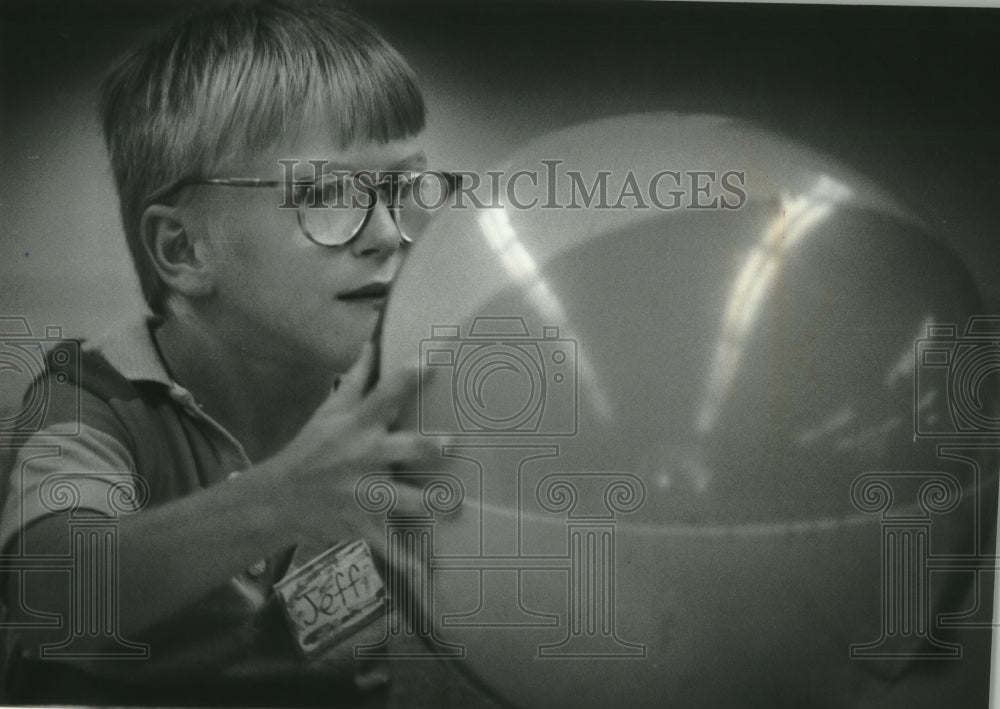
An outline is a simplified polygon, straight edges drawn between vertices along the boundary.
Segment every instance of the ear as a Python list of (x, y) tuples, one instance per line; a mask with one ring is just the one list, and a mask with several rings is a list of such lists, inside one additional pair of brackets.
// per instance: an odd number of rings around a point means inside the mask
[(140, 234), (150, 259), (160, 277), (172, 292), (194, 298), (210, 295), (214, 289), (215, 273), (213, 255), (202, 230), (189, 228), (180, 207), (156, 204), (149, 206), (143, 213), (140, 223)]

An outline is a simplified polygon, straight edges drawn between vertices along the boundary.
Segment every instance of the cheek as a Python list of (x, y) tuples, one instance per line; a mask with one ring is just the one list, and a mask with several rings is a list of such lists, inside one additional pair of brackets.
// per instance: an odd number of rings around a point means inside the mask
[(248, 269), (280, 268), (294, 252), (306, 246), (305, 239), (300, 236), (295, 213), (278, 209), (277, 205), (263, 199), (230, 204), (214, 213), (210, 232), (220, 257)]
[[(301, 232), (295, 210), (283, 210), (260, 195), (260, 199), (229, 202), (213, 212), (208, 224), (214, 249), (219, 263), (218, 283), (226, 298), (255, 303), (255, 308), (269, 310), (294, 308), (297, 312), (314, 314), (319, 311), (331, 316), (335, 313), (329, 310), (338, 290), (361, 284), (367, 276), (348, 250), (327, 249), (316, 245)], [(351, 319), (355, 310), (348, 308), (341, 315)]]
[(245, 246), (244, 235), (236, 223), (235, 225), (228, 212), (218, 212), (213, 214), (207, 222), (206, 227), (213, 253), (221, 262), (228, 263), (245, 259), (247, 255)]

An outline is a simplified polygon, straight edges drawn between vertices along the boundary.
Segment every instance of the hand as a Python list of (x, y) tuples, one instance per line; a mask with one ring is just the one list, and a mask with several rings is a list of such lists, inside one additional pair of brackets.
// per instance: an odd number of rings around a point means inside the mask
[[(340, 385), (317, 409), (295, 438), (267, 463), (275, 480), (277, 501), (297, 527), (313, 536), (318, 533), (361, 536), (372, 542), (370, 535), (358, 533), (374, 531), (372, 514), (361, 510), (354, 499), (355, 487), (363, 474), (425, 464), (440, 451), (441, 439), (429, 439), (412, 430), (391, 430), (405, 404), (414, 399), (418, 384), (417, 371), (409, 371), (381, 381), (368, 394), (364, 393), (373, 359), (373, 346), (367, 342), (357, 362), (342, 380)], [(399, 483), (397, 513), (422, 512), (421, 493)], [(375, 519), (380, 537), (385, 533), (380, 519)], [(355, 530), (337, 527), (362, 527)]]
[[(413, 402), (419, 383), (417, 371), (410, 371), (381, 381), (366, 394), (373, 357), (373, 346), (367, 342), (358, 360), (336, 389), (318, 408), (296, 437), (277, 455), (269, 461), (277, 486), (274, 492), (283, 510), (282, 517), (291, 520), (297, 538), (345, 541), (365, 539), (377, 560), (392, 557), (393, 568), (383, 573), (399, 575), (405, 588), (411, 587), (409, 575), (420, 573), (428, 559), (407, 558), (407, 554), (386, 554), (386, 516), (362, 509), (355, 497), (359, 482), (366, 475), (402, 467), (426, 467), (438, 458), (442, 441), (424, 437), (412, 430), (392, 430), (404, 406)], [(422, 489), (397, 479), (392, 486), (396, 498), (392, 514), (417, 515), (425, 513)], [(429, 598), (418, 598), (421, 614), (429, 612)]]

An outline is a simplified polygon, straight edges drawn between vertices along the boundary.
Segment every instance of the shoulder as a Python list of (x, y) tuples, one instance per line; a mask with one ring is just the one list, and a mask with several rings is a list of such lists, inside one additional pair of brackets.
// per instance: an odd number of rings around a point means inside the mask
[[(57, 447), (63, 463), (91, 469), (135, 470), (136, 453), (162, 426), (162, 420), (168, 413), (166, 386), (158, 380), (165, 379), (158, 361), (148, 364), (156, 354), (147, 329), (144, 333), (133, 327), (94, 342), (71, 339), (47, 339), (34, 342), (21, 353), (25, 370), (35, 372), (17, 410), (7, 417), (10, 441), (4, 468), (9, 468), (25, 456), (24, 448)], [(152, 373), (145, 377), (131, 376), (128, 370), (144, 360)]]
[(22, 438), (33, 437), (39, 435), (82, 436), (87, 428), (99, 430), (116, 438), (127, 438), (126, 428), (118, 411), (127, 402), (133, 402), (129, 409), (141, 409), (144, 395), (98, 351), (86, 348), (83, 341), (63, 340), (46, 347), (40, 373), (31, 381), (14, 416), (12, 433)]
[(4, 476), (0, 498), (0, 548), (4, 548), (33, 523), (62, 511), (61, 504), (71, 499), (74, 507), (109, 514), (110, 493), (125, 483), (135, 484), (136, 463), (134, 429), (124, 421), (115, 402), (135, 399), (135, 391), (128, 381), (98, 353), (86, 351), (79, 341), (44, 342), (44, 352), (35, 351), (40, 361), (40, 370), (29, 385), (18, 411), (14, 412), (15, 433), (5, 447), (2, 464)]
[(167, 392), (170, 381), (160, 360), (151, 334), (149, 321), (140, 320), (127, 323), (92, 341), (68, 339), (46, 342), (41, 372), (35, 377), (22, 402), (22, 432), (40, 431), (56, 427), (70, 433), (80, 431), (83, 424), (104, 430), (110, 434), (119, 434), (131, 427), (128, 422), (139, 423), (163, 408), (168, 399)]

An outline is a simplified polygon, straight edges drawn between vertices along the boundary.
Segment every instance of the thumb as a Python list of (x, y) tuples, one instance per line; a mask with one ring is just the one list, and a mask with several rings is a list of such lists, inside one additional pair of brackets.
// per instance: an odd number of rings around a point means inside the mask
[(359, 357), (342, 379), (337, 391), (338, 398), (342, 397), (350, 401), (359, 401), (363, 398), (366, 387), (373, 365), (374, 346), (370, 341), (366, 341), (363, 346)]

